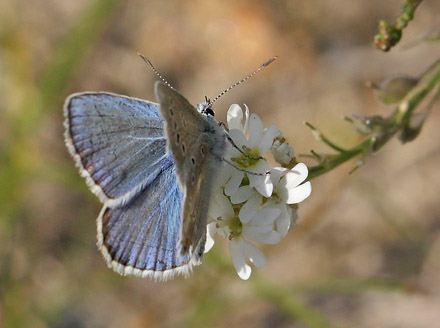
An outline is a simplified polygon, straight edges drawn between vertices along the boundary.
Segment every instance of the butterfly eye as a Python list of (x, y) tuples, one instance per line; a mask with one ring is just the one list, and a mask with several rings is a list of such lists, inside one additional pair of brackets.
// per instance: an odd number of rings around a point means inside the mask
[(206, 114), (211, 116), (214, 117), (215, 115), (214, 111), (210, 108), (209, 107), (205, 109), (205, 112)]

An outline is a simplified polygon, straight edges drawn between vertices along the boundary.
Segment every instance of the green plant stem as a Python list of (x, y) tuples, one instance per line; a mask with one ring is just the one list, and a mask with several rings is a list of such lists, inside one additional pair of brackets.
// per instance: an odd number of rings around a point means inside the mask
[[(94, 0), (85, 8), (72, 29), (61, 42), (54, 56), (35, 81), (33, 71), (27, 56), (29, 49), (21, 38), (20, 28), (11, 27), (11, 37), (4, 36), (0, 39), (9, 48), (4, 59), (6, 69), (3, 78), (13, 80), (18, 78), (22, 85), (16, 87), (16, 83), (6, 83), (15, 88), (11, 94), (26, 95), (21, 102), (11, 97), (4, 97), (9, 116), (10, 132), (0, 152), (0, 185), (4, 187), (0, 191), (0, 206), (2, 210), (0, 228), (9, 231), (3, 235), (10, 239), (11, 246), (25, 247), (26, 266), (30, 268), (43, 258), (46, 245), (37, 244), (38, 237), (28, 229), (34, 228), (28, 222), (30, 213), (26, 212), (26, 202), (29, 198), (29, 194), (25, 192), (33, 182), (42, 178), (41, 173), (46, 166), (35, 140), (40, 131), (39, 125), (44, 118), (56, 112), (61, 117), (61, 102), (78, 66), (86, 53), (103, 31), (108, 24), (108, 19), (118, 6), (120, 0)], [(28, 301), (23, 307), (23, 298), (18, 293), (35, 288), (33, 279), (28, 278), (34, 273), (30, 269), (20, 273), (19, 277), (14, 275), (14, 256), (0, 260), (0, 292), (5, 300), (3, 304), (6, 315), (5, 326), (12, 327), (29, 327), (28, 314), (43, 321), (32, 322), (33, 325), (42, 326), (42, 322), (48, 322), (47, 318), (56, 312), (55, 308), (50, 311), (43, 311)], [(26, 247), (34, 244), (38, 247)]]
[[(357, 145), (347, 150), (342, 150), (343, 148), (331, 146), (331, 148), (340, 150), (338, 154), (332, 155), (322, 163), (309, 167), (309, 175), (307, 180), (311, 180), (337, 167), (358, 155), (367, 155), (369, 152), (378, 150), (390, 140), (392, 136), (408, 126), (412, 116), (421, 103), (432, 91), (437, 89), (440, 84), (440, 58), (421, 76), (418, 84), (414, 87), (400, 103), (390, 116), (386, 120), (390, 122), (389, 126), (383, 127), (381, 131), (371, 134), (368, 138)], [(325, 138), (327, 146), (329, 144), (328, 138)], [(316, 134), (315, 127), (312, 133)], [(324, 140), (321, 135), (319, 140)], [(406, 142), (404, 139), (402, 142)]]
[(310, 128), (317, 139), (323, 142), (329, 146), (330, 147), (339, 152), (345, 152), (346, 150), (340, 147), (334, 143), (330, 140), (324, 135), (316, 128), (311, 124), (308, 122), (304, 122), (304, 124)]
[(413, 113), (417, 107), (421, 102), (434, 88), (438, 84), (440, 84), (440, 59), (437, 59), (430, 67), (422, 76), (418, 84), (408, 94), (401, 102), (397, 109), (396, 118), (401, 120), (395, 123), (402, 124), (407, 124), (411, 118)]
[(356, 156), (362, 154), (366, 152), (366, 150), (370, 149), (373, 141), (370, 139), (368, 139), (350, 149), (343, 152), (338, 155), (336, 155), (331, 159), (322, 164), (320, 164), (315, 166), (309, 167), (309, 174), (307, 180), (308, 181), (334, 169), (335, 168), (351, 159)]

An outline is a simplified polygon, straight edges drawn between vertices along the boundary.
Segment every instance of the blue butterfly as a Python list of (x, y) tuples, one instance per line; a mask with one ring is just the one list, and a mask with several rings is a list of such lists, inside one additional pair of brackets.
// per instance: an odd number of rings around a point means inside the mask
[(89, 92), (73, 94), (67, 98), (64, 107), (66, 144), (88, 185), (104, 205), (97, 220), (97, 231), (98, 245), (109, 267), (123, 275), (147, 276), (160, 280), (171, 278), (176, 274), (188, 275), (194, 265), (200, 264), (205, 246), (207, 219), (210, 195), (217, 169), (221, 165), (226, 146), (225, 131), (214, 118), (209, 105), (202, 106), (199, 112), (180, 94), (162, 82), (156, 82), (155, 92), (159, 105), (148, 101), (102, 92)]
[[(178, 274), (188, 275), (193, 266), (201, 263), (205, 245), (209, 204), (212, 188), (215, 184), (217, 173), (223, 163), (234, 164), (223, 158), (228, 142), (249, 157), (234, 144), (223, 125), (216, 121), (211, 106), (222, 95), (258, 72), (277, 58), (273, 57), (248, 76), (227, 89), (212, 101), (206, 99), (196, 109), (181, 95), (167, 84), (160, 82), (155, 83), (155, 94), (158, 104), (144, 100), (103, 92), (86, 92), (73, 94), (66, 99), (64, 109), (65, 142), (70, 153), (92, 192), (96, 194), (104, 205), (97, 219), (97, 244), (109, 267), (122, 275), (131, 275), (166, 280)], [(157, 72), (148, 60), (140, 54), (143, 59)]]

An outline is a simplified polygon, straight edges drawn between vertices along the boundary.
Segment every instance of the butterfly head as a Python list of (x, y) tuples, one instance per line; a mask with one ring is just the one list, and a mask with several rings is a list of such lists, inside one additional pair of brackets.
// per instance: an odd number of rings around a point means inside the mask
[(200, 113), (205, 115), (214, 117), (215, 115), (215, 114), (212, 108), (212, 103), (206, 95), (205, 97), (205, 101), (199, 104), (198, 103), (197, 109)]

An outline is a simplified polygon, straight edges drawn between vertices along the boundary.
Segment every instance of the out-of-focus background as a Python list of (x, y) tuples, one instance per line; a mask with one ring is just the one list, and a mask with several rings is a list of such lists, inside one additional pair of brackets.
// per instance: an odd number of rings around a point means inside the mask
[(245, 103), (262, 118), (266, 126), (276, 124), (295, 149), (296, 154), (331, 151), (313, 138), (303, 121), (311, 122), (337, 143), (349, 148), (363, 140), (342, 117), (351, 113), (387, 115), (393, 108), (380, 104), (372, 90), (365, 87), (365, 81), (377, 81), (401, 73), (417, 76), (440, 56), (440, 44), (423, 44), (411, 47), (439, 19), (440, 1), (424, 1), (404, 34), (401, 43), (388, 54), (375, 49), (372, 42), (380, 18), (395, 19), (404, 0), (333, 1), (315, 0), (250, 1), (74, 0), (57, 1), (37, 0), (0, 1), (0, 327), (403, 327), (440, 327), (440, 113), (434, 108), (418, 139), (405, 145), (394, 140), (366, 159), (366, 165), (350, 175), (354, 160), (312, 181), (313, 193), (300, 207), (298, 225), (279, 245), (263, 247), (268, 260), (266, 268), (254, 270), (249, 282), (240, 280), (233, 268), (225, 240), (220, 240), (189, 279), (179, 278), (165, 283), (156, 283), (147, 279), (121, 277), (107, 268), (95, 245), (95, 221), (101, 206), (78, 173), (64, 145), (62, 107), (65, 97), (71, 93), (86, 90), (107, 91), (153, 100), (153, 84), (157, 78), (135, 53), (141, 51), (153, 62), (161, 74), (194, 104), (203, 100), (204, 94), (212, 98), (275, 54), (280, 58), (254, 78), (222, 97), (215, 105), (217, 117), (224, 121), (230, 103)]

